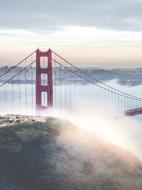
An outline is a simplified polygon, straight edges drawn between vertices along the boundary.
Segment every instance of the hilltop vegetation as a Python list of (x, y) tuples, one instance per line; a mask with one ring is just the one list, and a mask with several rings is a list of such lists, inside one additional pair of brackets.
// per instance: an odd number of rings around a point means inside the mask
[(51, 118), (49, 118), (45, 121), (28, 120), (20, 123), (18, 120), (14, 122), (6, 120), (1, 120), (0, 137), (0, 189), (3, 190), (68, 190), (66, 189), (75, 190), (140, 190), (142, 186), (142, 163), (135, 157), (127, 151), (113, 145), (96, 136), (95, 134), (84, 131), (78, 128), (67, 121)]

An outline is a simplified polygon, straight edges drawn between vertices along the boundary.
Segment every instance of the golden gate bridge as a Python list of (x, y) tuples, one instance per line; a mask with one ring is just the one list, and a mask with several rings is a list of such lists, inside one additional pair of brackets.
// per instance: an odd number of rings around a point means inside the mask
[(52, 108), (63, 109), (69, 109), (74, 102), (75, 98), (88, 98), (94, 102), (100, 100), (108, 104), (112, 104), (116, 106), (117, 110), (124, 113), (129, 116), (132, 116), (142, 114), (142, 98), (127, 93), (117, 89), (99, 80), (90, 74), (88, 70), (83, 67), (79, 67), (69, 61), (50, 49), (47, 51), (41, 51), (38, 49), (33, 52), (15, 65), (11, 67), (6, 67), (0, 76), (0, 106), (1, 104), (0, 114), (6, 114), (23, 113), (28, 114), (28, 109), (34, 113), (47, 110)]

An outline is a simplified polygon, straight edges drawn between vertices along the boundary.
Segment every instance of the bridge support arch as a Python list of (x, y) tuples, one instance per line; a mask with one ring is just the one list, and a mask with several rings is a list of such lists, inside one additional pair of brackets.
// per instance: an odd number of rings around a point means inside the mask
[[(52, 69), (52, 51), (49, 49), (48, 51), (44, 52), (37, 49), (36, 52), (36, 108), (38, 111), (41, 110), (53, 107), (53, 86)], [(42, 78), (44, 76), (45, 82), (46, 83), (42, 84)], [(43, 98), (43, 94), (44, 96), (44, 101)]]

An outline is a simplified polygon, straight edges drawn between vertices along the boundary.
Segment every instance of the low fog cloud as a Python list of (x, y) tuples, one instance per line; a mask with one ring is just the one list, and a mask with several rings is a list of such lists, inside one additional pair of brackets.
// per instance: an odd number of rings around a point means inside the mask
[[(142, 116), (128, 117), (124, 115), (124, 110), (118, 111), (117, 111), (116, 107), (112, 104), (108, 104), (108, 102), (104, 103), (101, 99), (96, 102), (93, 98), (88, 99), (84, 98), (77, 98), (77, 99), (73, 101), (73, 105), (71, 110), (67, 112), (54, 112), (53, 115), (57, 117), (61, 117), (65, 118), (69, 120), (76, 125), (84, 130), (89, 131), (102, 137), (111, 143), (122, 147), (128, 150), (137, 156), (141, 159), (142, 159), (141, 147), (142, 147), (142, 138), (141, 140), (142, 132), (141, 124), (142, 120)], [(121, 85), (116, 81), (118, 80), (112, 80), (107, 83), (107, 84), (118, 88), (124, 90), (124, 91), (137, 96), (140, 96), (141, 92), (142, 86), (125, 86)], [(67, 137), (66, 141), (69, 138)]]

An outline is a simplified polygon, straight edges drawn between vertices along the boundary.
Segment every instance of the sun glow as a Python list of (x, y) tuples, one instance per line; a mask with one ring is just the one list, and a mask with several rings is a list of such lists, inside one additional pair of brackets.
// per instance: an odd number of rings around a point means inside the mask
[[(77, 114), (77, 116), (73, 116), (72, 118), (72, 122), (81, 128), (95, 133), (96, 134), (106, 139), (112, 143), (115, 144), (122, 146), (126, 145), (127, 144), (126, 139), (122, 134), (120, 131), (120, 120), (119, 122), (117, 118), (110, 117), (109, 115), (105, 114), (101, 115), (101, 113), (92, 113), (94, 114), (88, 113), (84, 113), (80, 114)], [(124, 127), (122, 123), (121, 126), (121, 130), (125, 128)], [(124, 132), (123, 133), (124, 135)]]
[[(73, 118), (73, 122), (78, 126), (83, 129), (93, 132), (102, 137), (106, 139), (112, 143), (115, 144), (122, 146), (123, 146), (128, 143), (126, 141), (126, 140), (119, 130), (120, 124), (117, 118), (111, 118), (104, 115), (102, 115), (102, 116), (96, 113), (94, 114), (81, 114), (76, 117)], [(121, 127), (124, 127), (122, 123)]]
[[(119, 31), (111, 30), (101, 29), (94, 27), (72, 26), (61, 26), (57, 29), (52, 31), (41, 30), (37, 31), (33, 31), (21, 29), (0, 28), (0, 38), (1, 44), (0, 48), (1, 52), (0, 58), (1, 60), (0, 64), (3, 65), (13, 64), (17, 62), (17, 60), (23, 57), (31, 52), (31, 50), (35, 50), (37, 47), (43, 50), (47, 50), (49, 47), (54, 50), (63, 55), (67, 58), (72, 62), (76, 64), (89, 64), (98, 67), (112, 68), (113, 67), (124, 67), (141, 66), (141, 61), (142, 57), (141, 53), (142, 41), (142, 32)], [(7, 52), (7, 47), (13, 47), (10, 52)]]

